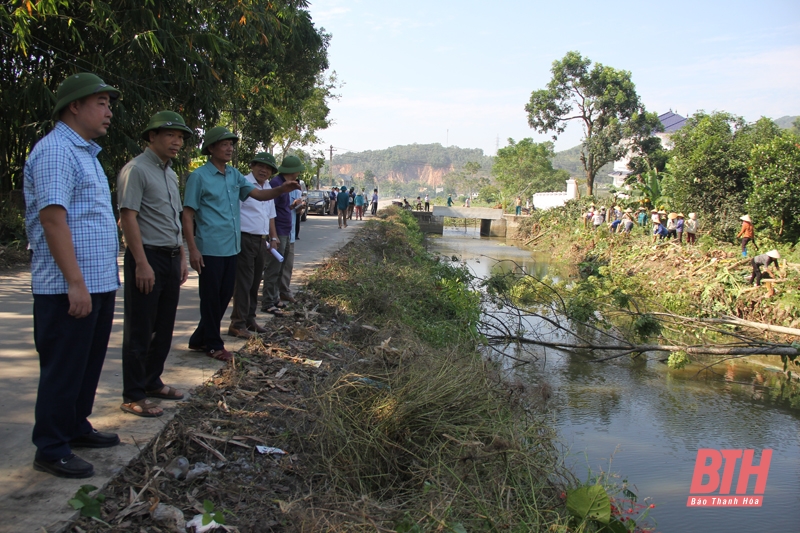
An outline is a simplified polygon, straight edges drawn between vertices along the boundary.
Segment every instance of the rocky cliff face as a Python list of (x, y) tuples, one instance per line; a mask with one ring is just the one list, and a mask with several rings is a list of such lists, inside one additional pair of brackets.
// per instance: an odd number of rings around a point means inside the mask
[[(413, 181), (418, 181), (430, 187), (441, 186), (445, 175), (455, 171), (454, 167), (451, 165), (445, 168), (435, 168), (430, 165), (405, 165), (402, 170), (394, 170), (386, 174), (377, 176), (379, 181), (389, 180), (387, 181), (407, 183)], [(363, 171), (359, 171), (355, 169), (355, 165), (349, 164), (339, 165), (333, 164), (334, 174), (344, 174), (359, 178), (363, 177)]]

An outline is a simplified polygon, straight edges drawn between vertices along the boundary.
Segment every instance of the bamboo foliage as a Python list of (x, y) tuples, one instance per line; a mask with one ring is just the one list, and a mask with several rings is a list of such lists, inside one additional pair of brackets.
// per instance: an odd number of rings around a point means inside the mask
[[(222, 123), (238, 130), (244, 137), (243, 148), (251, 153), (260, 145), (268, 145), (280, 126), (267, 109), (298, 110), (303, 100), (313, 93), (317, 76), (327, 68), (328, 37), (312, 23), (305, 1), (227, 0), (118, 0), (110, 3), (97, 0), (5, 0), (0, 8), (0, 169), (0, 193), (21, 188), (24, 160), (32, 146), (54, 125), (50, 117), (58, 83), (75, 72), (91, 71), (121, 90), (123, 97), (113, 108), (114, 116), (109, 134), (98, 141), (104, 148), (100, 159), (111, 178), (128, 159), (141, 151), (139, 135), (151, 114), (164, 108), (178, 111), (199, 134), (208, 127)], [(186, 169), (191, 155), (188, 150), (178, 166)]]

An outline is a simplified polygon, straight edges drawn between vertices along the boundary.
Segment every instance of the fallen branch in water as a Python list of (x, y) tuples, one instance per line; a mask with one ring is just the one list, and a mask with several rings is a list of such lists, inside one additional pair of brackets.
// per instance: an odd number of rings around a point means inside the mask
[(722, 355), (743, 356), (760, 355), (795, 356), (800, 355), (800, 350), (791, 345), (777, 344), (764, 344), (754, 343), (750, 345), (693, 345), (687, 346), (681, 345), (647, 344), (638, 345), (632, 344), (611, 345), (584, 343), (550, 342), (517, 335), (508, 336), (486, 336), (492, 345), (504, 342), (514, 342), (537, 345), (566, 351), (581, 350), (604, 351), (624, 351), (624, 353), (600, 359), (593, 360), (593, 362), (599, 362), (619, 357), (631, 353), (656, 352), (654, 351), (672, 352), (683, 351), (691, 355)]
[(702, 319), (703, 322), (722, 324), (735, 325), (759, 330), (791, 335), (800, 336), (800, 329), (758, 322), (749, 321), (733, 317), (724, 317), (722, 318), (714, 318)]

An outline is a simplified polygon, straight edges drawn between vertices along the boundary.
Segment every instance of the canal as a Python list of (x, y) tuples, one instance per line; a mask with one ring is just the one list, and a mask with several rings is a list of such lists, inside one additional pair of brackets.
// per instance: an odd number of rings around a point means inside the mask
[[(703, 372), (697, 363), (680, 370), (671, 370), (655, 356), (633, 360), (627, 357), (603, 363), (588, 363), (586, 357), (533, 347), (512, 347), (506, 352), (516, 359), (503, 362), (510, 379), (520, 380), (532, 386), (546, 385), (552, 391), (547, 406), (561, 437), (567, 464), (578, 479), (586, 480), (589, 472), (614, 472), (627, 479), (634, 492), (657, 506), (649, 513), (656, 524), (656, 530), (662, 533), (800, 531), (800, 399), (777, 388), (782, 379), (776, 371), (741, 361), (730, 361)], [(762, 507), (743, 508), (686, 508), (698, 449), (717, 449), (755, 449), (757, 459), (764, 448), (773, 451)], [(520, 265), (533, 276), (565, 277), (576, 269), (560, 263), (554, 258), (524, 250), (503, 239), (480, 237), (475, 228), (445, 228), (444, 235), (430, 237), (430, 251), (449, 257), (455, 255), (478, 276), (485, 277), (494, 271)], [(751, 476), (748, 492), (753, 493), (756, 476)], [(732, 487), (735, 492), (737, 479), (734, 475)]]

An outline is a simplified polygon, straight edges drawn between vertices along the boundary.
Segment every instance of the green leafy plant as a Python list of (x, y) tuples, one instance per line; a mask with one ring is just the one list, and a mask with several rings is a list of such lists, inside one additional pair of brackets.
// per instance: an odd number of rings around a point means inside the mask
[(226, 509), (217, 510), (211, 500), (205, 499), (203, 505), (204, 512), (202, 516), (202, 524), (206, 525), (210, 524), (212, 520), (218, 524), (225, 525), (225, 514), (229, 514), (235, 516), (232, 512)]
[(681, 369), (688, 365), (691, 361), (686, 352), (681, 350), (671, 353), (668, 359), (667, 364), (669, 368), (676, 369)]
[(105, 495), (98, 492), (95, 496), (91, 496), (91, 492), (98, 490), (96, 486), (87, 484), (81, 486), (77, 491), (72, 499), (67, 502), (76, 510), (79, 510), (81, 515), (90, 518), (99, 519), (101, 515), (101, 505), (105, 500)]

